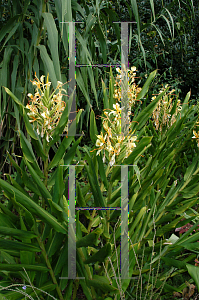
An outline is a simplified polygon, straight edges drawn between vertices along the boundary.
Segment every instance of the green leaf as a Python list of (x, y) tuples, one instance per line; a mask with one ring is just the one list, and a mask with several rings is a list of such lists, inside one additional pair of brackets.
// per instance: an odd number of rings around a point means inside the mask
[(183, 196), (183, 198), (191, 198), (195, 196), (197, 193), (198, 195), (199, 190), (199, 186), (198, 183), (193, 185), (189, 187), (188, 187), (181, 191), (181, 192)]
[(102, 181), (104, 184), (106, 188), (107, 191), (108, 189), (108, 182), (104, 168), (105, 165), (104, 164), (102, 160), (102, 154), (100, 151), (100, 153), (97, 157), (98, 164), (100, 176), (101, 176)]
[(102, 31), (100, 21), (98, 26), (98, 24), (95, 25), (96, 32), (98, 36), (98, 39), (100, 44), (101, 50), (103, 61), (104, 64), (108, 63), (107, 62), (107, 52), (106, 45), (107, 43), (105, 39), (104, 35)]
[[(7, 214), (7, 218), (8, 216), (13, 222), (14, 223), (18, 221), (18, 217), (14, 214), (4, 205), (0, 202), (0, 207), (2, 211), (6, 216)], [(0, 223), (1, 225), (1, 221)]]
[(184, 181), (186, 181), (190, 179), (190, 178), (193, 174), (196, 169), (196, 168), (198, 161), (198, 157), (194, 157), (196, 158), (193, 158), (193, 162), (192, 163), (187, 169), (185, 174), (184, 175)]
[(90, 257), (85, 261), (84, 260), (84, 264), (96, 263), (97, 261), (100, 262), (104, 262), (106, 258), (107, 257), (111, 255), (111, 245), (112, 244), (108, 243), (103, 247), (96, 253)]
[[(133, 164), (135, 160), (136, 160), (139, 155), (141, 155), (142, 151), (146, 151), (147, 147), (148, 146), (152, 145), (150, 144), (152, 137), (145, 137), (147, 136), (143, 137), (139, 143), (136, 148), (134, 148), (133, 152), (124, 160), (124, 164), (127, 165)], [(121, 168), (119, 167), (115, 167), (112, 173), (110, 181), (113, 182), (115, 181), (121, 172), (120, 170)]]
[(158, 229), (156, 233), (156, 236), (161, 236), (165, 234), (166, 232), (170, 231), (175, 228), (178, 223), (182, 219), (181, 215), (180, 217), (174, 220), (168, 224), (165, 225)]
[(76, 70), (76, 79), (77, 83), (83, 94), (90, 108), (92, 107), (90, 101), (89, 95), (85, 87), (85, 83), (84, 83), (81, 73), (81, 71), (79, 69), (81, 68), (78, 68), (77, 72)]
[(65, 235), (61, 234), (63, 233), (58, 232), (57, 231), (54, 235), (47, 252), (47, 256), (50, 258), (53, 255), (58, 251), (59, 251), (63, 243)]
[(15, 227), (13, 223), (11, 221), (9, 217), (4, 214), (0, 212), (0, 222), (1, 226), (12, 228), (14, 228)]
[(76, 153), (77, 146), (78, 146), (80, 142), (83, 137), (82, 135), (78, 140), (75, 141), (73, 145), (68, 151), (65, 155), (64, 160), (64, 165), (70, 165), (74, 157), (74, 156)]
[(32, 162), (32, 166), (37, 173), (41, 178), (44, 178), (44, 174), (43, 173), (40, 169), (34, 154), (32, 147), (30, 143), (26, 138), (22, 131), (20, 130), (19, 129), (20, 141), (21, 147), (24, 155), (27, 161), (28, 160), (31, 164)]
[(16, 20), (17, 22), (20, 17), (20, 14), (18, 14), (13, 17), (8, 19), (8, 21), (5, 26), (2, 26), (2, 28), (0, 32), (0, 42), (2, 41), (6, 34), (12, 30), (13, 27), (14, 29), (15, 23)]
[[(86, 207), (86, 204), (84, 196), (83, 198), (82, 190), (80, 186), (78, 181), (76, 181), (76, 193), (78, 205), (80, 207)], [(91, 218), (90, 214), (88, 210), (83, 210), (83, 212), (88, 219), (92, 219)], [(68, 209), (68, 204), (66, 201), (67, 207)]]
[(67, 265), (68, 268), (68, 260), (66, 259), (68, 256), (68, 239), (67, 237), (64, 245), (59, 256), (55, 266), (54, 271), (55, 276), (61, 273), (61, 271), (64, 265)]
[(57, 85), (57, 79), (53, 63), (48, 54), (45, 46), (43, 45), (38, 45), (37, 47), (40, 51), (41, 58), (46, 68), (46, 71), (49, 72), (49, 76), (52, 82), (53, 88), (56, 89)]
[(91, 108), (90, 117), (90, 137), (93, 143), (95, 144), (96, 142), (98, 133), (96, 124), (95, 115), (94, 111)]
[[(9, 271), (15, 271), (13, 272), (19, 271), (23, 271), (23, 269), (24, 267), (26, 271), (31, 271), (46, 272), (50, 270), (46, 267), (42, 265), (34, 265), (18, 264), (0, 264), (0, 270)], [(30, 244), (29, 246), (31, 246)]]
[(140, 187), (141, 187), (140, 180), (140, 173), (139, 169), (137, 165), (134, 165), (133, 167), (136, 173)]
[(38, 140), (38, 137), (35, 133), (32, 126), (29, 121), (29, 119), (25, 110), (24, 108), (23, 111), (23, 117), (27, 131), (30, 136), (35, 140)]
[(33, 232), (23, 231), (25, 230), (20, 230), (12, 228), (4, 227), (5, 226), (0, 226), (0, 233), (1, 235), (17, 237), (18, 236), (22, 238), (26, 238), (31, 239), (37, 237)]
[[(64, 186), (63, 177), (63, 167), (59, 165), (57, 167), (56, 177), (55, 179), (55, 183), (53, 187), (53, 195), (52, 200), (53, 202), (58, 204), (63, 194), (65, 185)], [(63, 163), (63, 160), (61, 160), (60, 163)]]
[(187, 269), (190, 275), (193, 279), (194, 280), (198, 290), (199, 290), (199, 268), (197, 266), (189, 265), (191, 264), (186, 264)]
[(58, 48), (58, 33), (53, 16), (51, 13), (46, 13), (46, 12), (41, 14), (44, 18), (44, 21), (47, 28), (48, 38), (49, 43), (49, 47), (51, 54), (52, 60), (53, 58), (53, 63), (57, 80), (61, 81), (61, 77), (60, 66)]
[(173, 266), (179, 269), (182, 269), (186, 267), (186, 263), (183, 261), (181, 261), (167, 257), (162, 257), (162, 259), (165, 263), (166, 265)]
[(115, 293), (119, 292), (119, 290), (113, 286), (111, 285), (110, 284), (108, 278), (102, 276), (96, 275), (94, 275), (92, 280), (87, 280), (88, 285), (91, 286), (95, 287), (97, 289), (101, 289), (103, 291), (115, 291)]
[(4, 87), (4, 88), (7, 94), (8, 93), (11, 97), (20, 107), (25, 108), (24, 106), (16, 96), (6, 87)]
[(43, 146), (39, 137), (38, 136), (38, 140), (35, 140), (34, 137), (31, 141), (32, 144), (34, 149), (35, 149), (39, 158), (40, 156), (43, 160), (43, 161), (47, 160), (45, 159), (49, 157), (44, 153), (43, 148)]
[(157, 72), (157, 70), (156, 70), (152, 72), (151, 72), (144, 85), (142, 89), (138, 95), (137, 96), (137, 100), (139, 100), (143, 98), (145, 98), (143, 97), (147, 94), (149, 87)]
[(5, 240), (0, 239), (0, 248), (2, 249), (15, 250), (19, 250), (35, 252), (40, 252), (41, 250), (40, 248), (32, 245), (23, 243), (21, 242), (7, 240), (3, 239)]
[(105, 82), (102, 80), (102, 85), (103, 95), (103, 99), (104, 109), (108, 109), (109, 108), (109, 104), (108, 95), (107, 95)]
[[(13, 159), (7, 151), (7, 153), (8, 155), (13, 166), (14, 166), (21, 178), (26, 187), (30, 189), (30, 190), (35, 192), (38, 196), (41, 196), (41, 194), (38, 190), (36, 186), (37, 185), (34, 185), (31, 178), (19, 167)], [(24, 194), (27, 194), (25, 193), (27, 192), (23, 191)], [(12, 182), (13, 184), (13, 180), (11, 180)]]
[(143, 216), (144, 215), (145, 215), (147, 209), (146, 205), (145, 207), (142, 207), (142, 208), (138, 214), (131, 227), (129, 233), (130, 237), (132, 235), (133, 231), (136, 227), (136, 225), (137, 227), (139, 223), (140, 225), (140, 221)]
[[(60, 161), (63, 157), (63, 156), (66, 151), (66, 150), (70, 145), (74, 138), (73, 136), (69, 136), (64, 138), (55, 155), (53, 158), (53, 159), (48, 166), (48, 170), (49, 170), (56, 166), (60, 163)], [(75, 149), (77, 146), (80, 142), (82, 138), (82, 135), (78, 140), (77, 142), (76, 140)], [(72, 155), (71, 151), (70, 154), (71, 155)]]
[[(87, 159), (89, 164), (89, 168), (86, 164), (85, 166), (89, 179), (89, 180), (93, 194), (94, 198), (95, 204), (97, 207), (106, 207), (102, 193), (100, 189), (99, 184), (95, 170), (93, 162), (87, 149), (85, 148), (84, 148), (86, 151), (88, 155), (87, 154)], [(99, 211), (99, 215), (100, 213), (101, 217), (104, 217), (104, 211), (100, 210)]]
[[(192, 251), (198, 251), (199, 245), (199, 243), (198, 242), (192, 243), (190, 241), (187, 243), (182, 243), (181, 246), (182, 246), (186, 249)], [(197, 238), (198, 240), (198, 235)]]
[(40, 178), (28, 162), (29, 161), (25, 161), (26, 164), (34, 181), (36, 184), (41, 194), (44, 198), (47, 202), (49, 200), (47, 199), (52, 199), (52, 196), (51, 195)]
[(55, 218), (49, 213), (38, 205), (28, 197), (6, 182), (4, 180), (0, 179), (0, 185), (3, 190), (11, 194), (13, 198), (15, 196), (18, 203), (19, 203), (22, 205), (29, 211), (33, 214), (40, 217), (43, 221), (47, 223), (54, 228), (57, 232), (61, 232), (65, 234), (67, 232), (65, 227), (56, 220), (58, 219)]
[(78, 248), (82, 247), (86, 247), (96, 245), (97, 247), (97, 241), (100, 235), (103, 231), (103, 229), (99, 228), (95, 229), (92, 233), (87, 234), (87, 235), (80, 239), (76, 242), (76, 247)]

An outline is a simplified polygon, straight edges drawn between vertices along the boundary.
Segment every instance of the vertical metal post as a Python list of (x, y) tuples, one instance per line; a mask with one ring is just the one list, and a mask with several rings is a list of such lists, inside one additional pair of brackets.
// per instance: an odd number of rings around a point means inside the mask
[(75, 96), (76, 98), (76, 92), (75, 87), (76, 89), (75, 80), (75, 64), (76, 60), (75, 45), (75, 22), (69, 22), (69, 87), (68, 92), (69, 98), (74, 90), (72, 106), (71, 107), (71, 111), (69, 117), (69, 125), (68, 136), (75, 136), (76, 134), (76, 122), (75, 122), (75, 126), (72, 128), (71, 129), (71, 124), (73, 120), (75, 120), (76, 116), (76, 101)]
[(121, 185), (122, 183), (121, 190), (121, 240), (121, 279), (125, 279), (130, 276), (129, 275), (129, 261), (128, 232), (128, 165), (121, 165)]
[(128, 109), (129, 105), (128, 96), (128, 71), (127, 73), (128, 67), (128, 23), (126, 22), (121, 22), (121, 72), (122, 76), (121, 81), (121, 108), (123, 108), (121, 112), (121, 132), (124, 133), (124, 136), (128, 135), (129, 130), (128, 119)]
[(75, 210), (75, 203), (76, 205), (75, 196), (75, 166), (70, 164), (69, 169), (69, 200), (70, 198), (69, 205), (68, 216), (69, 220), (68, 225), (68, 279), (75, 279), (76, 277), (76, 229)]

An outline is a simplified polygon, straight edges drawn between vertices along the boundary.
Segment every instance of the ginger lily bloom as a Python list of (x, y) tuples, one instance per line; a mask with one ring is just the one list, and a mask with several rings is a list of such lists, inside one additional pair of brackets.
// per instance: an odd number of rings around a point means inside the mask
[[(58, 123), (65, 108), (66, 104), (62, 99), (63, 95), (63, 92), (66, 92), (62, 87), (63, 84), (59, 81), (57, 82), (57, 86), (54, 92), (50, 93), (49, 89), (51, 85), (51, 82), (48, 82), (48, 76), (45, 84), (44, 81), (45, 76), (43, 74), (40, 78), (40, 81), (35, 75), (35, 80), (32, 81), (32, 85), (36, 86), (36, 91), (34, 95), (30, 93), (27, 95), (30, 99), (28, 104), (25, 107), (31, 111), (27, 113), (30, 119), (29, 122), (32, 123), (34, 127), (36, 127), (37, 134), (41, 135), (42, 139), (44, 136), (48, 143), (51, 137), (52, 139), (52, 135)], [(63, 131), (68, 131), (68, 123)]]

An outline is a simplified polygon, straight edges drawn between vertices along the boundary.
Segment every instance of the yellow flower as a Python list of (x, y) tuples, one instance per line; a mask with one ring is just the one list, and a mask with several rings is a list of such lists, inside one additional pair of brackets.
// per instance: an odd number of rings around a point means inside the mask
[(108, 127), (109, 129), (107, 121), (104, 121), (103, 124), (104, 129), (107, 131), (108, 131)]
[(115, 162), (115, 153), (114, 153), (109, 163), (111, 167), (112, 166), (113, 166)]
[(134, 65), (132, 68), (131, 66), (131, 71), (134, 72), (136, 71), (136, 67)]
[(28, 98), (29, 96), (32, 100), (33, 99), (33, 95), (30, 93), (28, 93)]
[(107, 147), (106, 148), (110, 154), (111, 153), (114, 152), (114, 148), (112, 146), (110, 140), (107, 144)]
[[(97, 146), (99, 147), (103, 145), (103, 141), (102, 143), (99, 139), (97, 139), (96, 143), (96, 147)], [(97, 153), (97, 155), (98, 155), (98, 154)]]
[(191, 138), (195, 138), (199, 139), (199, 137), (198, 132), (197, 134), (195, 130), (193, 130), (193, 132), (194, 136)]
[(131, 142), (133, 142), (137, 140), (137, 136), (132, 136), (134, 137), (131, 137), (130, 141), (131, 139)]
[(98, 139), (104, 144), (107, 136), (106, 134), (104, 138), (102, 133), (101, 131), (101, 135), (97, 135)]
[(98, 150), (96, 155), (97, 155), (103, 150), (101, 149)]
[(119, 143), (121, 143), (124, 139), (123, 135), (122, 137), (120, 136), (117, 137)]
[(43, 74), (40, 78), (41, 83), (43, 83), (44, 79), (45, 76)]
[(108, 133), (109, 137), (112, 137), (112, 134), (110, 126), (108, 129)]

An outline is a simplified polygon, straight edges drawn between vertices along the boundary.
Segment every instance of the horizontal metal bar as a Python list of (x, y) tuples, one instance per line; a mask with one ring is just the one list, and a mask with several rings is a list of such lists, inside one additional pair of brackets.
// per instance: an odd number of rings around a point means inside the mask
[(82, 206), (81, 208), (79, 207), (74, 208), (77, 210), (120, 210), (122, 209), (118, 207), (112, 208), (108, 208), (110, 207), (106, 208), (108, 207), (105, 208), (97, 207), (92, 208), (94, 207), (87, 207), (83, 208)]
[(121, 64), (108, 65), (106, 64), (95, 64), (97, 65), (91, 64), (78, 64), (74, 66), (79, 67), (89, 67), (87, 66), (94, 67), (106, 67), (117, 66), (121, 66)]
[(138, 23), (135, 21), (114, 21), (111, 23)]

